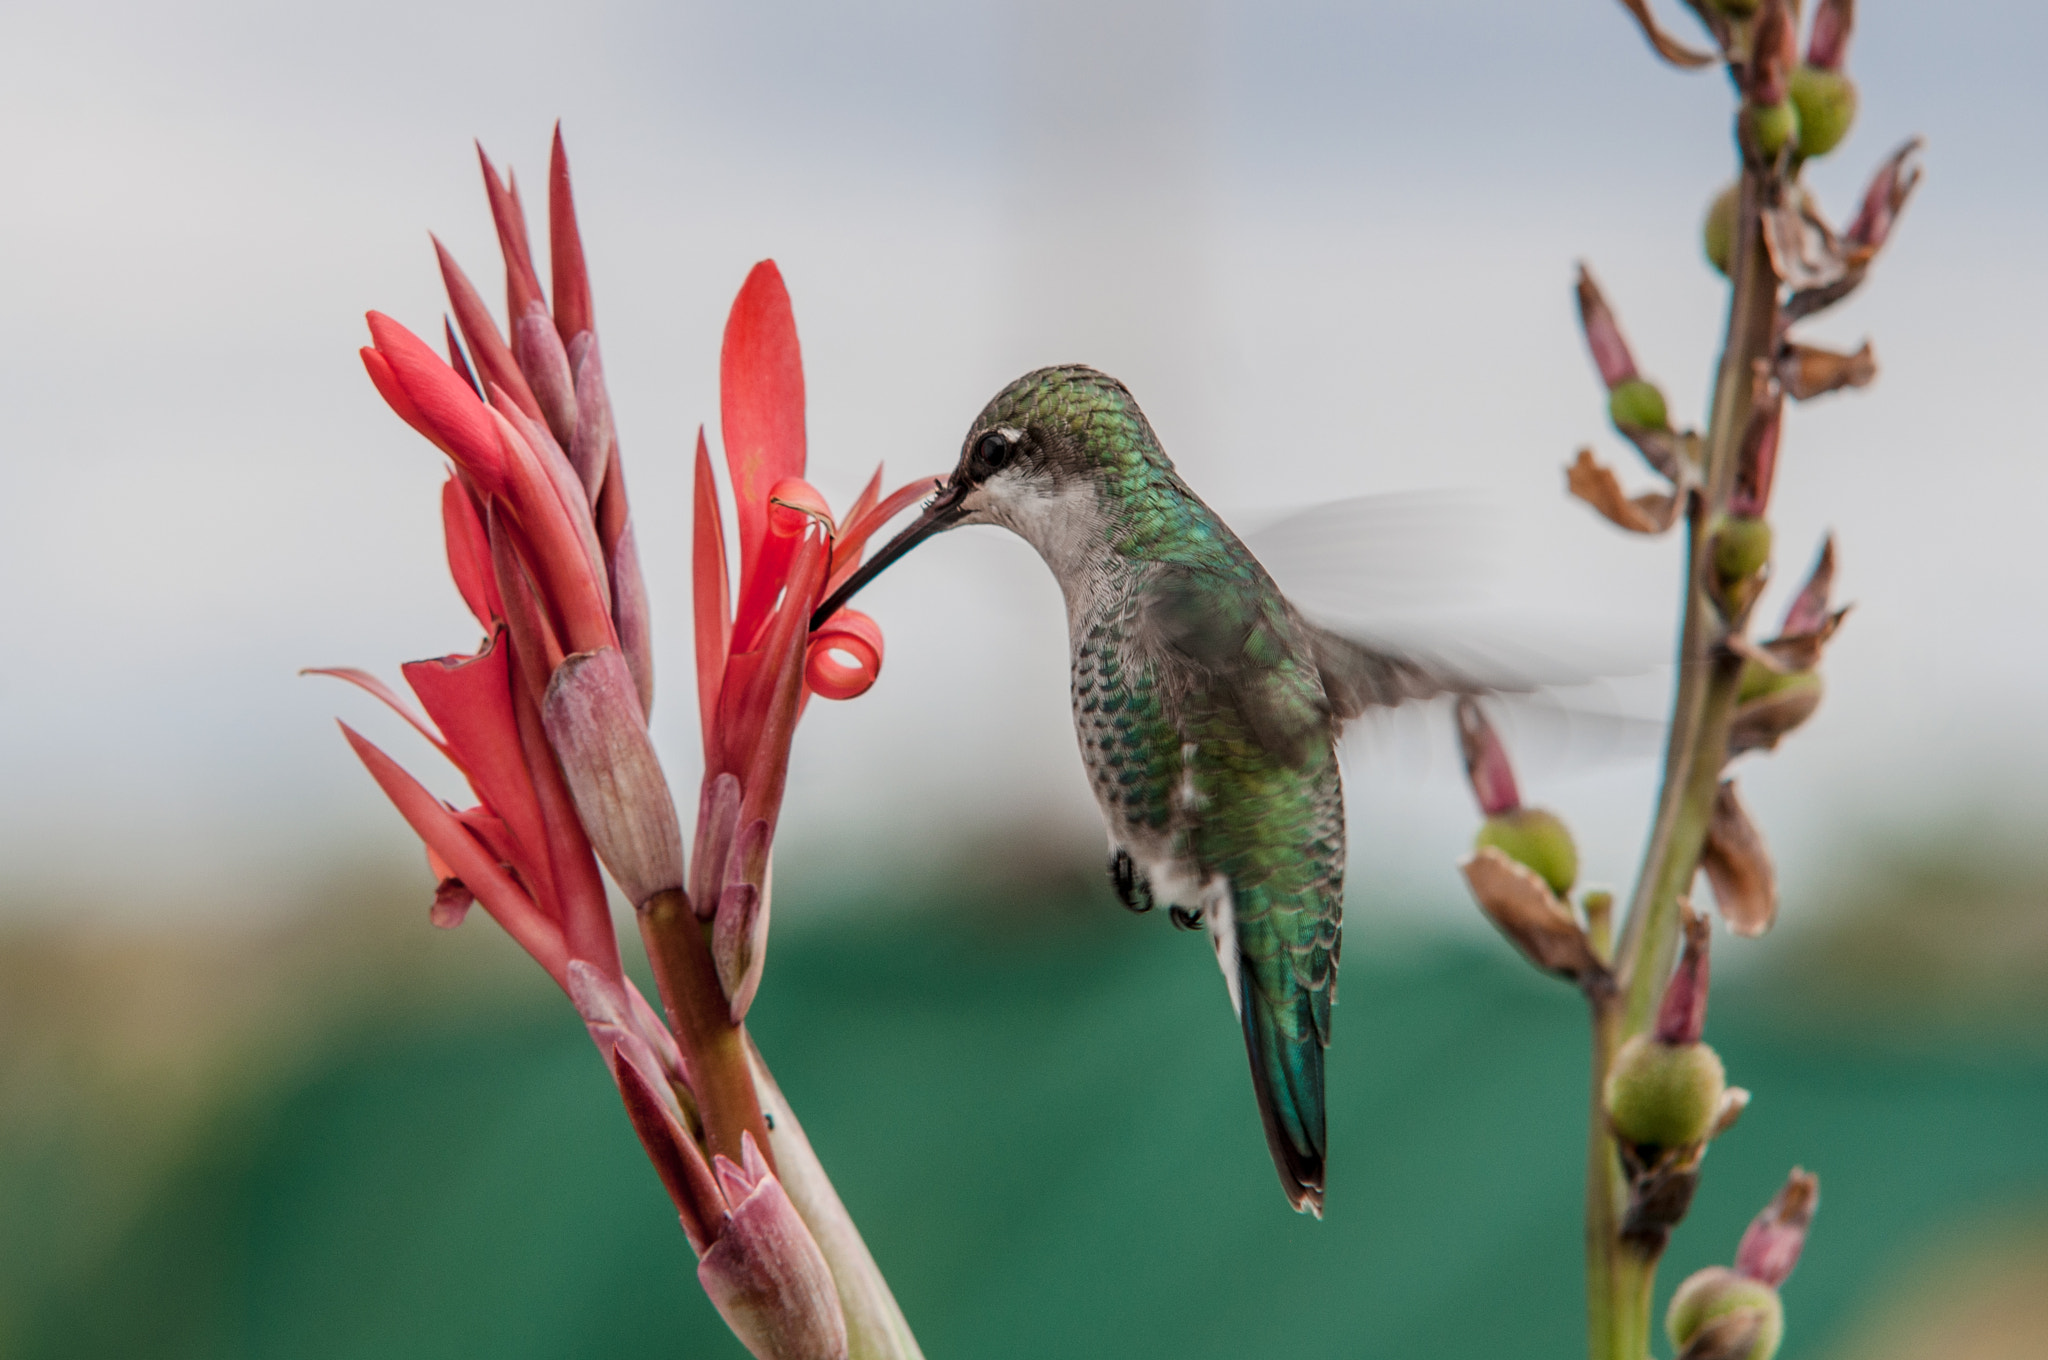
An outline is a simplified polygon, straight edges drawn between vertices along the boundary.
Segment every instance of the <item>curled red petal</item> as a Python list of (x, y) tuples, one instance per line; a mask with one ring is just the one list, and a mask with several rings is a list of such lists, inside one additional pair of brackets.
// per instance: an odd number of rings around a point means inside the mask
[(501, 926), (566, 990), (568, 956), (560, 929), (542, 915), (533, 902), (452, 811), (438, 801), (392, 759), (345, 724), (340, 724), (347, 739), (386, 795), (422, 841), (446, 864)]
[(883, 641), (880, 627), (869, 615), (844, 607), (811, 634), (806, 657), (805, 680), (811, 691), (829, 700), (848, 700), (866, 692), (877, 680), (883, 657)]

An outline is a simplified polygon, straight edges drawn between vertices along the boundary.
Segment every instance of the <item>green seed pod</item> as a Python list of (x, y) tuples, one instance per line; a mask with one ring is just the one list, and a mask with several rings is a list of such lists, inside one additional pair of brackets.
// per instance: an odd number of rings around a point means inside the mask
[(1766, 160), (1774, 160), (1787, 145), (1797, 145), (1800, 133), (1799, 112), (1792, 100), (1788, 98), (1775, 105), (1765, 106), (1746, 106), (1752, 136), (1759, 154)]
[(1668, 428), (1668, 409), (1661, 391), (1654, 385), (1640, 378), (1631, 378), (1611, 389), (1609, 400), (1610, 417), (1616, 426), (1662, 430)]
[(1682, 1351), (1708, 1324), (1740, 1312), (1754, 1313), (1758, 1327), (1749, 1346), (1732, 1360), (1771, 1360), (1780, 1345), (1783, 1329), (1783, 1306), (1777, 1292), (1765, 1283), (1745, 1277), (1726, 1267), (1714, 1266), (1702, 1270), (1684, 1280), (1674, 1293), (1666, 1317), (1667, 1331), (1675, 1348)]
[(1858, 99), (1856, 85), (1841, 72), (1801, 65), (1791, 73), (1789, 83), (1790, 98), (1798, 111), (1799, 153), (1809, 157), (1821, 156), (1835, 148), (1848, 133), (1857, 111)]
[(1575, 883), (1578, 868), (1576, 848), (1569, 830), (1557, 816), (1542, 809), (1523, 807), (1487, 818), (1475, 840), (1475, 850), (1492, 847), (1536, 873), (1562, 898)]
[(1713, 549), (1715, 569), (1725, 589), (1747, 580), (1760, 571), (1769, 560), (1772, 543), (1772, 532), (1768, 522), (1758, 518), (1732, 517), (1723, 521), (1716, 534)]
[(1644, 1033), (1628, 1040), (1617, 1053), (1604, 1086), (1605, 1102), (1616, 1134), (1629, 1143), (1665, 1148), (1686, 1147), (1706, 1138), (1719, 1111), (1726, 1088), (1725, 1069), (1717, 1054), (1703, 1043), (1667, 1045)]
[(1714, 200), (1707, 211), (1703, 227), (1703, 243), (1706, 257), (1715, 270), (1726, 277), (1730, 272), (1740, 204), (1740, 182), (1729, 184)]

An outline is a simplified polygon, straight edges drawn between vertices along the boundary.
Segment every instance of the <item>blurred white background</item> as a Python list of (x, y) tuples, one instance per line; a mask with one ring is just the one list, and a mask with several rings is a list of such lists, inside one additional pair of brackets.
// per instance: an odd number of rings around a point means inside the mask
[[(1590, 260), (1678, 415), (1699, 416), (1724, 295), (1697, 248), (1700, 212), (1730, 171), (1725, 86), (1659, 66), (1614, 1), (1210, 4), (898, 0), (872, 4), (16, 4), (0, 7), (0, 390), (7, 492), (0, 499), (0, 913), (275, 912), (315, 862), (418, 854), (328, 721), (342, 713), (424, 768), (428, 754), (356, 693), (294, 672), (313, 663), (375, 668), (474, 645), (438, 544), (438, 456), (382, 408), (354, 356), (370, 306), (433, 335), (442, 307), (428, 229), (495, 295), (495, 245), (469, 139), (518, 170), (537, 203), (551, 122), (564, 120), (665, 669), (656, 730), (680, 788), (696, 780), (686, 609), (687, 441), (716, 415), (717, 349), (727, 305), (752, 261), (776, 257), (793, 293), (808, 366), (812, 477), (842, 504), (881, 458), (895, 479), (949, 467), (970, 418), (1004, 381), (1043, 362), (1090, 361), (1129, 382), (1191, 482), (1228, 515), (1381, 491), (1468, 488), (1473, 522), (1446, 526), (1444, 560), (1479, 554), (1512, 598), (1541, 600), (1661, 649), (1673, 615), (1675, 542), (1630, 541), (1563, 496), (1561, 467), (1581, 443), (1646, 482), (1612, 432), (1570, 308), (1573, 262)], [(1870, 284), (1805, 334), (1847, 346), (1875, 338), (1879, 384), (1794, 410), (1776, 503), (1781, 572), (1796, 576), (1832, 526), (1856, 613), (1827, 661), (1831, 699), (1817, 720), (1743, 781), (1799, 901), (1872, 837), (2039, 826), (2048, 810), (2040, 517), (2048, 476), (2033, 397), (2047, 356), (2045, 18), (2018, 0), (1935, 6), (1868, 1), (1851, 59), (1867, 112), (1846, 146), (1808, 173), (1842, 220), (1872, 165), (1909, 133), (1927, 133), (1929, 177)], [(1027, 548), (982, 529), (922, 549), (866, 597), (890, 640), (883, 681), (858, 703), (814, 705), (800, 738), (781, 842), (788, 884), (831, 872), (871, 880), (996, 835), (1095, 836), (1068, 724), (1058, 594)], [(1473, 827), (1440, 711), (1352, 741), (1355, 902), (1417, 912), (1457, 898), (1450, 867)], [(1572, 818), (1594, 878), (1628, 878), (1654, 770), (1567, 751), (1524, 772), (1528, 793)]]

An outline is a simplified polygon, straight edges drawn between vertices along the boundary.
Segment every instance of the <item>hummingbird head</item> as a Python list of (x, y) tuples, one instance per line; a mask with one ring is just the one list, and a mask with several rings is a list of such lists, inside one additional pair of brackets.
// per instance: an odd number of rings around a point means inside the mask
[(945, 530), (967, 524), (995, 523), (1023, 536), (1059, 571), (1065, 559), (1094, 550), (1103, 540), (1103, 501), (1122, 474), (1136, 465), (1171, 473), (1171, 466), (1128, 390), (1115, 379), (1083, 365), (1039, 369), (1011, 383), (986, 406), (968, 430), (955, 470), (941, 482), (918, 518), (867, 560), (813, 615), (813, 627), (822, 623), (871, 580), (921, 542)]

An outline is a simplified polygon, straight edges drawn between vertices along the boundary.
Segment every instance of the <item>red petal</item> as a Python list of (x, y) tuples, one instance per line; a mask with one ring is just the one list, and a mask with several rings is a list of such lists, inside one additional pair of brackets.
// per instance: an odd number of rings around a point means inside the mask
[(800, 350), (788, 294), (773, 260), (755, 265), (735, 300), (724, 332), (720, 380), (722, 436), (736, 503), (743, 582), (747, 579), (766, 536), (767, 492), (782, 478), (802, 475), (805, 469), (805, 395)]
[(371, 347), (361, 347), (358, 352), (374, 386), (390, 408), (419, 433), (438, 446), (445, 447), (439, 434), (424, 421), (392, 371), (390, 365), (378, 351)]
[[(412, 415), (395, 406), (400, 415), (424, 431), (487, 491), (496, 494), (505, 482), (504, 458), (491, 416), (475, 394), (423, 341), (389, 317), (374, 311), (367, 314), (369, 328), (392, 383), (411, 405)], [(376, 366), (369, 365), (373, 382), (380, 378)]]
[(506, 858), (523, 869), (528, 882), (543, 901), (552, 897), (553, 878), (541, 813), (521, 746), (510, 683), (510, 647), (502, 629), (476, 657), (453, 656), (409, 663), (402, 668), (405, 677), (446, 737), (451, 760), (464, 772), (472, 789), (488, 808), (506, 823), (522, 852)]
[(828, 547), (823, 533), (811, 533), (803, 539), (790, 572), (783, 602), (773, 617), (769, 636), (762, 649), (762, 664), (749, 685), (741, 721), (727, 740), (737, 736), (747, 744), (734, 748), (743, 788), (742, 824), (758, 818), (766, 821), (772, 835), (783, 794), (790, 748), (804, 690), (802, 681), (809, 612), (816, 606), (823, 585)]
[[(857, 697), (871, 687), (878, 677), (883, 657), (882, 631), (870, 616), (844, 607), (811, 634), (807, 652), (805, 679), (810, 689), (824, 698), (840, 701)], [(842, 652), (854, 658), (850, 665), (833, 654)]]
[(320, 675), (340, 679), (364, 690), (380, 700), (406, 721), (445, 756), (455, 762), (455, 757), (441, 735), (398, 694), (374, 675), (356, 668), (337, 667), (333, 668), (303, 668), (300, 675)]
[(444, 282), (456, 320), (483, 382), (495, 383), (506, 390), (523, 411), (538, 420), (542, 412), (479, 293), (437, 237), (433, 240)]
[(495, 410), (490, 412), (498, 431), (506, 474), (505, 499), (532, 553), (525, 557), (541, 595), (560, 630), (567, 651), (591, 651), (615, 644), (607, 599), (591, 555), (594, 545), (587, 543), (565, 507), (542, 460), (511, 422)]
[(468, 608), (487, 632), (494, 628), (505, 612), (497, 593), (491, 562), (488, 538), (472, 496), (457, 478), (451, 476), (442, 489), (442, 514), (447, 558), (453, 579)]
[(858, 567), (867, 541), (879, 529), (898, 514), (928, 496), (939, 479), (923, 478), (905, 485), (890, 494), (886, 500), (862, 513), (850, 513), (833, 547), (832, 573), (826, 592), (836, 588)]
[(706, 763), (714, 762), (721, 683), (726, 669), (732, 630), (731, 605), (722, 517), (704, 435), (700, 427), (696, 446), (693, 549), (693, 605), (698, 696)]
[(555, 127), (550, 160), (549, 189), (549, 227), (554, 318), (559, 334), (565, 346), (579, 334), (594, 329), (593, 307), (572, 192), (570, 173), (559, 123)]
[(378, 748), (342, 723), (343, 734), (390, 800), (419, 837), (447, 865), (501, 925), (565, 990), (568, 956), (560, 930), (540, 914), (532, 901), (452, 812)]

